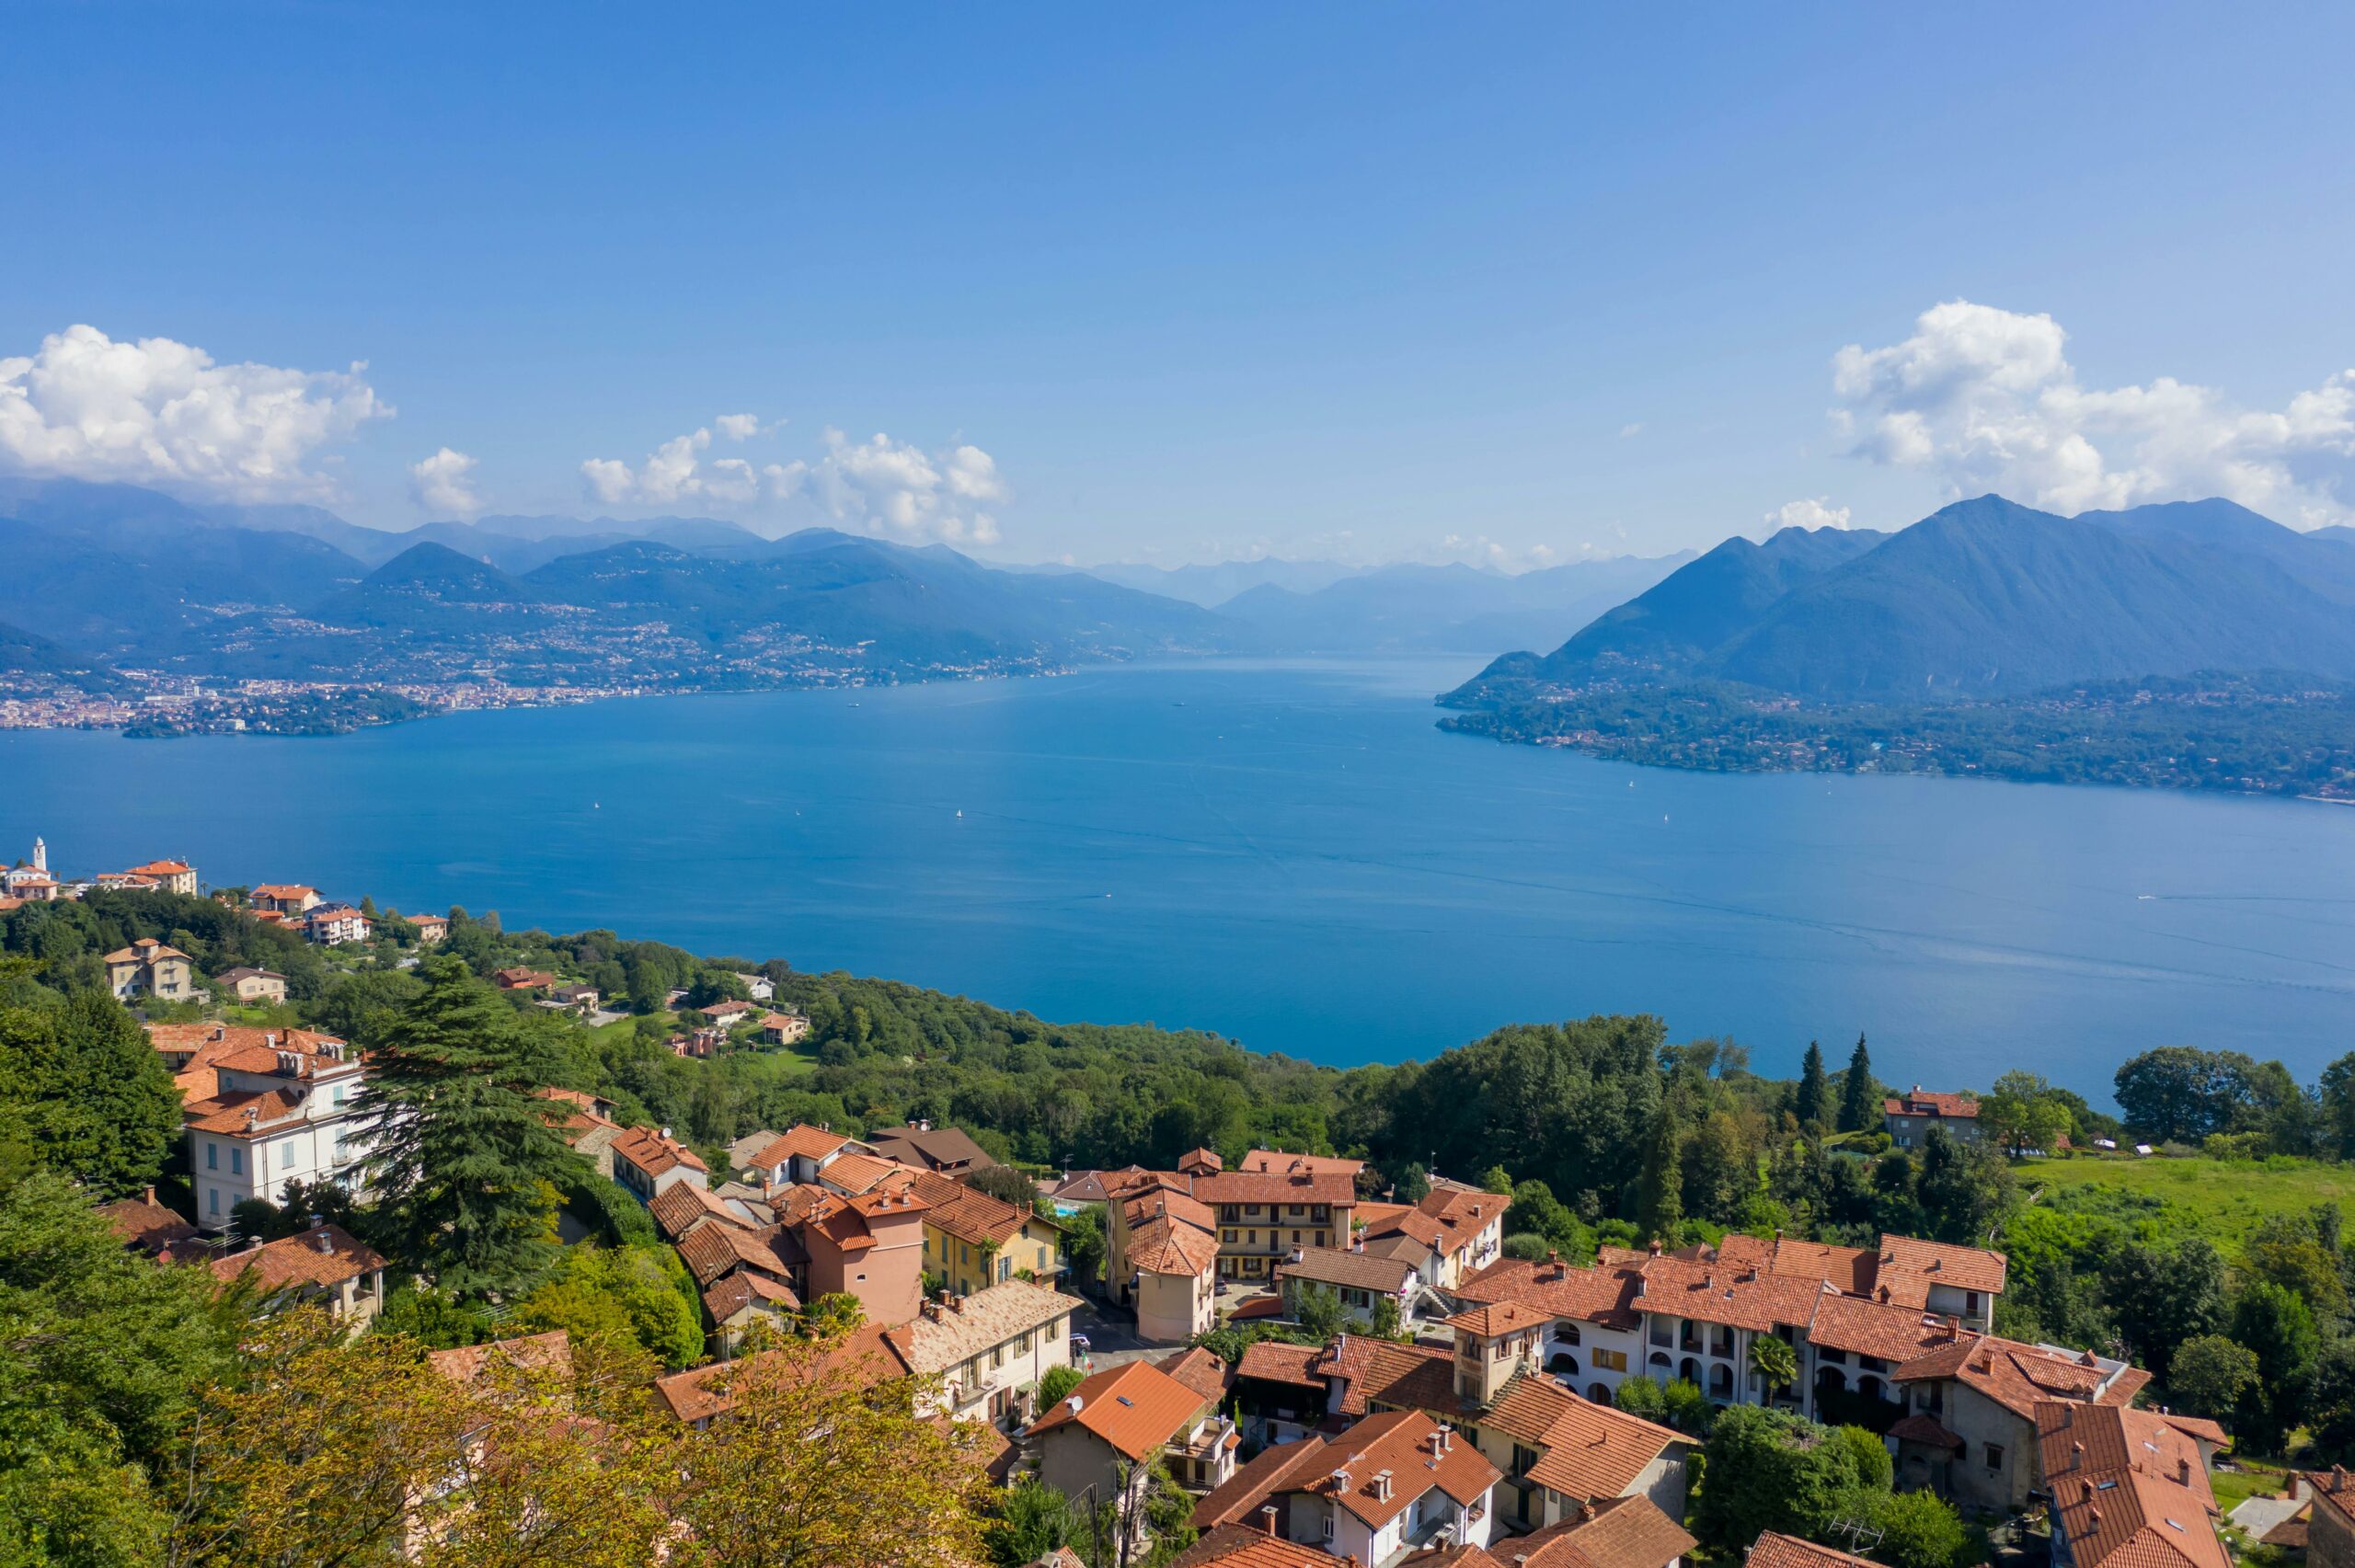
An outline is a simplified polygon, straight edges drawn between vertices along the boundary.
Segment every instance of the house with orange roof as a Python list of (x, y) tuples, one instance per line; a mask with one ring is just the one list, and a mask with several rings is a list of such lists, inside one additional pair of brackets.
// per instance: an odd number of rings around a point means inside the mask
[(1879, 1568), (1871, 1560), (1777, 1532), (1764, 1531), (1756, 1538), (1744, 1559), (1745, 1568)]
[(1338, 1433), (1269, 1448), (1198, 1504), (1191, 1521), (1199, 1529), (1254, 1521), (1264, 1533), (1369, 1564), (1384, 1564), (1426, 1547), (1485, 1547), (1493, 1536), (1492, 1491), (1503, 1475), (1471, 1441), (1419, 1410), (1394, 1410), (1368, 1415)]
[(1061, 1227), (1034, 1212), (929, 1171), (915, 1173), (910, 1186), (928, 1205), (924, 1220), (925, 1269), (959, 1296), (970, 1295), (1024, 1274), (1049, 1283), (1063, 1272)]
[(190, 897), (196, 897), (199, 891), (197, 873), (191, 865), (182, 861), (167, 859), (154, 861), (128, 868), (124, 875), (142, 879), (161, 890)]
[(824, 1168), (841, 1155), (854, 1152), (873, 1153), (868, 1147), (822, 1127), (797, 1124), (782, 1134), (762, 1130), (730, 1145), (730, 1158), (744, 1179), (778, 1186), (817, 1182)]
[[(2025, 1506), (2030, 1493), (2045, 1485), (2039, 1451), (2039, 1406), (2050, 1402), (2101, 1407), (2126, 1407), (2151, 1379), (2151, 1373), (2089, 1351), (2005, 1340), (1991, 1335), (1964, 1334), (1901, 1364), (1890, 1376), (1907, 1415), (1890, 1429), (1901, 1482), (1909, 1475), (1943, 1482), (1945, 1494), (1960, 1505), (2009, 1513)], [(2176, 1440), (2196, 1455), (2194, 1440), (2168, 1426)]]
[(316, 889), (308, 886), (264, 884), (253, 887), (247, 893), (247, 902), (253, 910), (298, 918), (318, 905), (322, 900)]
[(287, 980), (284, 975), (254, 967), (239, 966), (223, 971), (215, 977), (217, 987), (235, 1001), (248, 1004), (283, 1004), (287, 1000)]
[(2054, 1568), (2233, 1568), (2234, 1559), (2216, 1532), (2219, 1511), (2199, 1443), (2156, 1413), (2073, 1402), (2039, 1402), (2035, 1408), (2038, 1461), (2050, 1499)]
[(145, 995), (166, 1001), (186, 1001), (197, 995), (192, 961), (187, 954), (153, 938), (139, 938), (127, 946), (106, 955), (103, 959), (110, 990), (118, 1000), (130, 1001)]
[(1238, 1171), (1261, 1173), (1303, 1169), (1320, 1174), (1342, 1174), (1354, 1179), (1363, 1173), (1365, 1162), (1333, 1156), (1292, 1153), (1261, 1148), (1249, 1150), (1236, 1167)]
[(406, 917), (416, 931), (418, 943), (420, 946), (436, 944), (446, 939), (450, 922), (445, 916), (426, 914)]
[(364, 1326), (383, 1306), (385, 1259), (334, 1224), (322, 1224), (298, 1234), (212, 1258), (206, 1265), (222, 1284), (240, 1284), (253, 1289), (263, 1311), (275, 1311), (295, 1304), (322, 1304), (332, 1317), (350, 1321), (354, 1331)]
[(316, 905), (302, 916), (305, 939), (316, 945), (335, 946), (350, 943), (364, 943), (370, 940), (373, 927), (373, 920), (355, 906), (339, 902)]
[[(1221, 1524), (1200, 1533), (1192, 1544), (1170, 1561), (1166, 1568), (1334, 1568), (1335, 1560), (1317, 1548), (1304, 1546), (1269, 1534), (1256, 1527)], [(1084, 1568), (1076, 1555), (1064, 1549), (1072, 1562), (1064, 1563), (1051, 1556), (1031, 1568)]]
[(237, 1202), (256, 1198), (280, 1205), (290, 1184), (327, 1182), (362, 1193), (368, 1141), (359, 1103), (365, 1072), (357, 1054), (341, 1040), (314, 1032), (205, 1024), (155, 1024), (147, 1031), (182, 1091), (198, 1223), (207, 1232), (227, 1228)]
[(640, 1127), (623, 1130), (610, 1141), (614, 1180), (649, 1204), (667, 1187), (683, 1181), (698, 1186), (709, 1186), (708, 1167), (692, 1149), (673, 1139), (668, 1127), (658, 1129)]
[(1288, 1156), (1259, 1170), (1245, 1169), (1190, 1178), (1187, 1195), (1212, 1207), (1217, 1216), (1221, 1277), (1264, 1283), (1293, 1248), (1345, 1246), (1351, 1234), (1356, 1201), (1355, 1176), (1329, 1167), (1318, 1169), (1312, 1156)]
[(580, 1091), (544, 1087), (538, 1091), (539, 1097), (557, 1103), (562, 1107), (553, 1127), (575, 1151), (592, 1162), (601, 1176), (613, 1180), (615, 1169), (611, 1147), (625, 1130), (610, 1119), (614, 1103)]
[(790, 1045), (807, 1037), (812, 1026), (811, 1020), (807, 1015), (790, 1012), (768, 1012), (759, 1020), (760, 1038), (764, 1045), (775, 1046)]
[(1422, 1310), (1428, 1306), (1445, 1311), (1444, 1303), (1413, 1263), (1373, 1253), (1361, 1248), (1342, 1249), (1300, 1248), (1278, 1265), (1275, 1281), (1285, 1300), (1287, 1316), (1299, 1319), (1304, 1291), (1331, 1291), (1351, 1325), (1371, 1326), (1378, 1302), (1388, 1301), (1396, 1311), (1399, 1331), (1412, 1333)]
[(1884, 1099), (1884, 1127), (1896, 1148), (1921, 1148), (1931, 1127), (1944, 1127), (1954, 1139), (1975, 1141), (1979, 1137), (1978, 1103), (1972, 1093), (1925, 1091), (1917, 1083), (1906, 1093)]
[[(747, 1378), (757, 1378), (784, 1360), (788, 1367), (797, 1351), (769, 1350), (743, 1358), (719, 1362), (656, 1379), (653, 1387), (672, 1417), (697, 1430), (706, 1429), (734, 1408), (739, 1385)], [(870, 1388), (911, 1377), (911, 1368), (884, 1326), (870, 1322), (849, 1333), (841, 1342), (813, 1356), (795, 1372), (817, 1382)]]
[(810, 1298), (845, 1292), (859, 1299), (868, 1322), (893, 1328), (916, 1317), (921, 1304), (925, 1204), (904, 1184), (894, 1184), (850, 1196), (821, 1186), (795, 1222), (797, 1233), (809, 1254)]
[(1233, 1476), (1240, 1437), (1234, 1422), (1200, 1393), (1146, 1362), (1135, 1361), (1097, 1373), (1084, 1380), (1068, 1397), (1037, 1417), (1024, 1434), (1037, 1447), (1040, 1480), (1072, 1496), (1093, 1485), (1097, 1498), (1111, 1501), (1142, 1490), (1149, 1478), (1148, 1461), (1159, 1458), (1178, 1484), (1191, 1491), (1209, 1493)]
[(1444, 1179), (1436, 1179), (1428, 1193), (1407, 1213), (1384, 1226), (1367, 1225), (1361, 1238), (1371, 1243), (1393, 1234), (1407, 1233), (1435, 1256), (1436, 1272), (1429, 1282), (1442, 1290), (1452, 1290), (1464, 1279), (1500, 1257), (1504, 1215), (1510, 1197)]

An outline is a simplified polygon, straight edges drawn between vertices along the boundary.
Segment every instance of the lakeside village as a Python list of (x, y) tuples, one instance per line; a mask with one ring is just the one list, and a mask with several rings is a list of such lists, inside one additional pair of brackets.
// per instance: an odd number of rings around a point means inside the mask
[(331, 735), (448, 712), (557, 705), (644, 694), (643, 686), (511, 685), (500, 682), (355, 682), (260, 680), (222, 681), (158, 677), (140, 682), (141, 689), (98, 694), (54, 685), (0, 694), (0, 729), (119, 729), (135, 739), (200, 734)]
[[(1741, 1411), (1786, 1413), (1800, 1438), (1741, 1486), (1787, 1491), (1836, 1448), (1850, 1482), (1900, 1504), (1913, 1496), (1994, 1533), (1971, 1537), (2007, 1562), (2070, 1568), (2229, 1568), (2234, 1561), (2355, 1562), (2355, 1489), (2343, 1471), (2297, 1474), (2226, 1520), (2214, 1482), (2232, 1441), (2218, 1422), (2142, 1403), (2152, 1373), (2095, 1348), (2006, 1339), (1994, 1331), (2008, 1276), (2003, 1252), (1889, 1233), (1863, 1247), (1728, 1232), (1716, 1245), (1602, 1246), (1590, 1265), (1506, 1247), (1508, 1194), (1434, 1173), (1412, 1203), (1372, 1187), (1364, 1162), (1252, 1147), (1232, 1161), (1198, 1147), (1165, 1169), (1017, 1171), (964, 1131), (922, 1120), (852, 1138), (818, 1124), (759, 1128), (709, 1161), (664, 1126), (624, 1125), (612, 1099), (543, 1086), (546, 1117), (617, 1205), (669, 1251), (698, 1313), (684, 1365), (652, 1379), (652, 1407), (684, 1442), (726, 1441), (775, 1362), (874, 1400), (896, 1389), (977, 1468), (982, 1556), (993, 1562), (1211, 1568), (1668, 1568), (1746, 1554), (1752, 1568), (1943, 1567), (1959, 1544), (1907, 1537), (1902, 1507), (1835, 1506), (1813, 1533), (1742, 1527), (1736, 1463)], [(308, 1311), (362, 1336), (403, 1288), (400, 1265), (308, 1205), (367, 1203), (379, 1139), (400, 1139), (400, 1123), (370, 1117), (373, 1055), (317, 1030), (240, 1020), (287, 1001), (287, 976), (247, 964), (208, 975), (170, 943), (145, 937), (103, 956), (112, 996), (136, 1014), (181, 1098), (177, 1183), (101, 1207), (122, 1247), (162, 1268), (202, 1271), (265, 1318)], [(211, 897), (331, 953), (397, 935), (406, 966), (451, 943), (451, 920), (334, 900), (302, 884), (259, 884)], [(746, 973), (725, 999), (665, 998), (679, 1056), (795, 1049), (811, 1021), (775, 1006), (771, 977)], [(43, 845), (0, 876), (0, 911), (131, 889), (201, 897), (197, 868), (179, 859), (62, 878)], [(469, 1391), (495, 1386), (484, 1368), (564, 1369), (581, 1350), (561, 1327), (431, 1352), (431, 1375)], [(1917, 1089), (1881, 1102), (1886, 1147), (1980, 1138), (1974, 1097)], [(614, 1023), (595, 988), (547, 970), (505, 967), (482, 977), (514, 1005)], [(713, 1528), (683, 1501), (655, 1561)], [(1040, 1497), (1097, 1505), (1029, 1537)], [(597, 1233), (567, 1206), (562, 1240), (577, 1249)], [(430, 1557), (438, 1536), (411, 1523), (401, 1551)], [(891, 1513), (888, 1472), (862, 1505)]]

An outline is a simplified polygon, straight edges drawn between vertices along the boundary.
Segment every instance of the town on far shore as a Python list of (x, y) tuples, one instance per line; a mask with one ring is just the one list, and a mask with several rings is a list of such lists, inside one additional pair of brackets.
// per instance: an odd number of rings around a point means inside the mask
[[(1858, 1485), (1935, 1501), (2009, 1562), (2067, 1568), (2212, 1568), (2311, 1554), (2320, 1568), (2355, 1562), (2355, 1495), (2343, 1471), (2292, 1474), (2228, 1519), (2216, 1485), (2234, 1442), (2219, 1420), (2148, 1401), (2154, 1373), (2109, 1346), (2008, 1338), (1996, 1326), (2013, 1276), (2004, 1249), (1885, 1231), (1865, 1245), (1729, 1230), (1711, 1241), (1599, 1244), (1589, 1258), (1515, 1244), (1512, 1184), (1430, 1171), (1407, 1193), (1356, 1158), (1267, 1147), (1189, 1149), (1165, 1169), (1022, 1168), (993, 1156), (967, 1128), (923, 1118), (854, 1132), (818, 1121), (764, 1127), (706, 1150), (592, 1092), (542, 1084), (543, 1116), (604, 1191), (557, 1216), (568, 1248), (650, 1237), (695, 1301), (689, 1351), (651, 1384), (681, 1434), (723, 1431), (756, 1369), (828, 1324), (827, 1374), (860, 1387), (911, 1386), (917, 1413), (977, 1436), (992, 1489), (1110, 1502), (1119, 1561), (1204, 1568), (1671, 1568), (1723, 1558), (1709, 1500), (1730, 1487), (1742, 1421), (1775, 1419), (1745, 1440), (1769, 1450), (1830, 1429), (1864, 1434)], [(341, 1219), (369, 1205), (380, 1143), (402, 1126), (370, 1093), (377, 1059), (351, 1040), (284, 1022), (289, 976), (253, 963), (208, 971), (172, 942), (144, 935), (101, 956), (110, 995), (134, 1013), (180, 1096), (182, 1130), (160, 1179), (99, 1210), (126, 1249), (245, 1291), (262, 1316), (305, 1309), (366, 1334), (419, 1282)], [(333, 957), (369, 954), (413, 969), (453, 943), (465, 914), (405, 914), (290, 881), (209, 888), (184, 857), (65, 876), (40, 842), (0, 876), (0, 919), (34, 905), (154, 892), (202, 899)], [(778, 974), (748, 969), (660, 998), (668, 1051), (691, 1063), (806, 1047), (813, 1021), (781, 998)], [(1982, 1143), (1980, 1097), (1917, 1086), (1878, 1098), (1874, 1148), (1913, 1152)], [(466, 983), (592, 1030), (627, 1024), (631, 1007), (575, 973), (505, 963)], [(1733, 1542), (1757, 1568), (1865, 1564), (1891, 1526), (1830, 1518), (1815, 1539), (1762, 1528)], [(494, 1353), (543, 1365), (572, 1354), (562, 1328), (434, 1350), (435, 1368), (467, 1381)], [(1060, 1545), (1037, 1563), (1103, 1562)]]

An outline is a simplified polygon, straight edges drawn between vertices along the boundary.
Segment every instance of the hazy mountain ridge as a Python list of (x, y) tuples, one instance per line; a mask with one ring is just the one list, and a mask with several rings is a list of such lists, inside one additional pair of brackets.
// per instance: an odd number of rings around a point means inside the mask
[(2296, 532), (2225, 501), (2179, 503), (2069, 519), (1987, 496), (1954, 504), (1894, 534), (1786, 530), (1761, 546), (1731, 540), (1584, 629), (1549, 655), (1508, 654), (1445, 700), (1457, 706), (1499, 706), (1607, 682), (1722, 681), (1803, 698), (1886, 703), (2024, 694), (2064, 684), (2213, 671), (2293, 670), (2355, 678), (2355, 545)]

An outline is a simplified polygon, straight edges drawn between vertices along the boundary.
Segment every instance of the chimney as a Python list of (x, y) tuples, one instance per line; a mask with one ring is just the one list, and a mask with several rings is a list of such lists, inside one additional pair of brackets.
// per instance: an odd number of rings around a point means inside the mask
[(1590, 1500), (1580, 1503), (1578, 1517), (1581, 1523), (1590, 1522), (1598, 1516), (1593, 1503)]
[(315, 1233), (317, 1249), (321, 1253), (332, 1253), (334, 1250), (332, 1239), (323, 1229)]
[(1346, 1494), (1350, 1488), (1350, 1476), (1347, 1468), (1334, 1470), (1330, 1474), (1329, 1481), (1335, 1493)]
[(2073, 1441), (2071, 1445), (2072, 1463), (2070, 1468), (2076, 1468), (2084, 1463), (2085, 1447), (2081, 1441)]
[(1654, 1258), (1660, 1257), (1662, 1253), (1661, 1242), (1657, 1238), (1653, 1238), (1648, 1244), (1648, 1254)]
[(2101, 1520), (2101, 1510), (2097, 1506), (2089, 1510), (2089, 1520), (2091, 1524), (2097, 1528)]
[(1374, 1499), (1379, 1502), (1385, 1502), (1390, 1499), (1392, 1488), (1392, 1471), (1385, 1469), (1376, 1472), (1373, 1481)]
[(1444, 1455), (1450, 1451), (1451, 1440), (1451, 1429), (1442, 1424), (1436, 1427), (1432, 1441), (1432, 1450), (1435, 1455)]
[(147, 1185), (143, 1191), (143, 1198), (145, 1203), (152, 1206), (155, 1203), (155, 1187), (152, 1185)]
[(1273, 1536), (1277, 1533), (1278, 1508), (1271, 1503), (1263, 1505), (1258, 1512), (1259, 1527), (1263, 1533)]
[(2189, 1485), (2191, 1467), (2188, 1458), (2178, 1458), (2177, 1479), (2179, 1484)]

